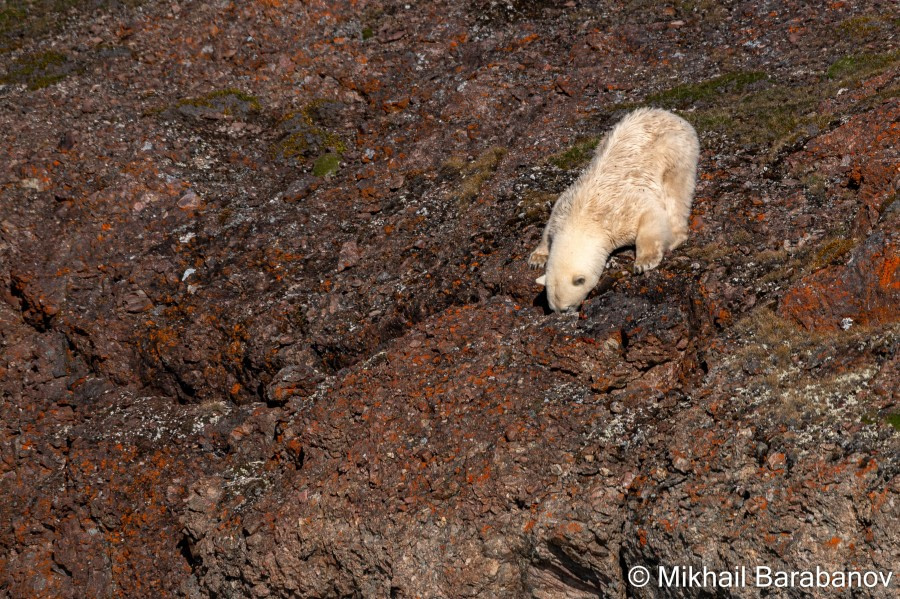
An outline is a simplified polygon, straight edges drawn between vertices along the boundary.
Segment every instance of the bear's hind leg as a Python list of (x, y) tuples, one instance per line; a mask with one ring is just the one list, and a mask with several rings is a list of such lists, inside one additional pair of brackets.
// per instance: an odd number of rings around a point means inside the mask
[(671, 242), (667, 249), (671, 250), (681, 245), (689, 236), (689, 223), (690, 213), (695, 184), (696, 158), (685, 165), (680, 164), (666, 172), (663, 177), (663, 188), (665, 195), (671, 233)]
[(660, 263), (666, 250), (670, 247), (672, 236), (668, 215), (662, 209), (648, 209), (640, 218), (638, 225), (635, 244), (636, 248), (636, 258), (634, 268), (634, 273), (642, 273), (656, 268)]

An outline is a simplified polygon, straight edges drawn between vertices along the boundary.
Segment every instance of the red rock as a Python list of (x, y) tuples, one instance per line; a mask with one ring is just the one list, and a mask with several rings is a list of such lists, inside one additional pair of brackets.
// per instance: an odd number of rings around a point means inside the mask
[(795, 320), (808, 329), (836, 330), (840, 327), (843, 320), (849, 318), (854, 325), (872, 326), (900, 321), (900, 239), (896, 233), (876, 232), (852, 252), (847, 264), (842, 266), (829, 266), (803, 278), (786, 292), (779, 305), (778, 311), (781, 316)]
[(178, 207), (182, 209), (182, 210), (191, 211), (197, 210), (202, 204), (201, 198), (193, 191), (189, 191), (180, 197), (177, 203)]

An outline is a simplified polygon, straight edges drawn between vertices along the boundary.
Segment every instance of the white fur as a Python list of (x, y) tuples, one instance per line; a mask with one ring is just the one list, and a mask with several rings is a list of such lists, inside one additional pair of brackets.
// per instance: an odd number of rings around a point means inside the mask
[(688, 236), (690, 211), (696, 180), (699, 144), (696, 132), (685, 120), (667, 111), (646, 108), (637, 110), (624, 117), (599, 143), (591, 163), (574, 184), (561, 194), (554, 206), (540, 243), (530, 256), (529, 263), (534, 269), (546, 265), (545, 274), (536, 281), (545, 286), (550, 307), (557, 312), (571, 311), (579, 307), (589, 292), (599, 281), (610, 253), (619, 247), (634, 244), (636, 248), (635, 272), (642, 273), (657, 267), (665, 252), (679, 246)]

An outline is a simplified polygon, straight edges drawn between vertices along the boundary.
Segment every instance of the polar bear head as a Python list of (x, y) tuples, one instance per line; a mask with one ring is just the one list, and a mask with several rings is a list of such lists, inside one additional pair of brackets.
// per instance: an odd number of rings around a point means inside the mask
[(577, 312), (589, 292), (597, 285), (604, 270), (609, 251), (605, 238), (580, 228), (571, 228), (559, 231), (550, 241), (549, 254), (544, 275), (536, 279), (537, 283), (545, 286), (549, 305), (554, 312)]

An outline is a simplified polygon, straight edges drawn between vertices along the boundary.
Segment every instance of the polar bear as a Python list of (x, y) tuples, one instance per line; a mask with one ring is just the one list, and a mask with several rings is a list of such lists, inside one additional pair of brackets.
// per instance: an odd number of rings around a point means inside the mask
[(545, 287), (550, 308), (557, 312), (575, 312), (599, 281), (611, 251), (633, 243), (636, 247), (635, 273), (647, 272), (659, 265), (665, 252), (679, 246), (688, 236), (689, 220), (699, 155), (699, 142), (696, 132), (687, 121), (667, 111), (645, 107), (628, 114), (600, 141), (590, 164), (574, 183), (558, 197), (539, 244), (527, 260), (533, 269), (545, 266), (545, 273), (535, 281)]

